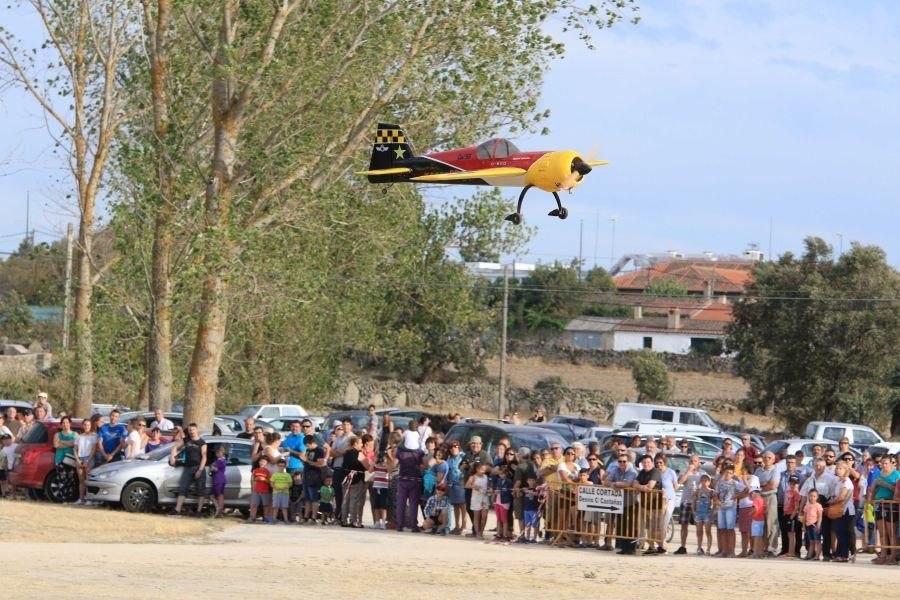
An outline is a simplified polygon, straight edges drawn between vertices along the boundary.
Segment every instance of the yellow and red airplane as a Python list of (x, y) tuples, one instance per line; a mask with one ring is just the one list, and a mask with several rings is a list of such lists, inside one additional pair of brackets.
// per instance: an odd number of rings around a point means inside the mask
[(522, 203), (527, 192), (532, 186), (552, 194), (558, 206), (547, 214), (563, 219), (567, 218), (568, 210), (562, 206), (558, 191), (572, 191), (595, 166), (609, 164), (604, 160), (598, 161), (586, 160), (574, 150), (550, 151), (520, 151), (510, 140), (499, 138), (491, 139), (479, 145), (416, 156), (404, 132), (399, 125), (379, 123), (368, 170), (356, 173), (367, 176), (370, 183), (392, 183), (401, 182), (522, 187), (515, 212), (504, 218), (516, 225), (522, 222)]

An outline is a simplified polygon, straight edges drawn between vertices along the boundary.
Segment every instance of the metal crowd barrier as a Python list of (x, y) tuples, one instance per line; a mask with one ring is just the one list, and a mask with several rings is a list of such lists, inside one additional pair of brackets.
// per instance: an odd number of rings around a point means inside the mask
[(624, 489), (582, 484), (557, 484), (548, 489), (544, 510), (547, 532), (553, 534), (552, 546), (560, 543), (564, 538), (572, 545), (576, 536), (583, 542), (599, 541), (603, 537), (606, 541), (619, 539), (636, 542), (639, 547), (644, 542), (663, 543), (665, 535), (665, 501), (662, 491), (643, 492), (629, 488)]
[[(866, 503), (863, 513), (864, 530), (862, 544), (868, 550), (874, 552), (885, 550), (900, 550), (900, 531), (898, 527), (900, 523), (900, 500), (878, 500), (872, 503)], [(874, 521), (869, 520), (874, 515)]]

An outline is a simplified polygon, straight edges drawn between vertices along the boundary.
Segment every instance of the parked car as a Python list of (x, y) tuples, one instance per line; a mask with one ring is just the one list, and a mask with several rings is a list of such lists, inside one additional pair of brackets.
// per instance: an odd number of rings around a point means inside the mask
[(550, 418), (548, 422), (568, 425), (574, 428), (578, 437), (580, 438), (588, 436), (588, 430), (597, 426), (597, 422), (591, 419), (573, 415), (557, 415)]
[(131, 411), (131, 408), (123, 405), (109, 404), (92, 404), (92, 415), (98, 414), (107, 418), (112, 410), (119, 410), (121, 414), (121, 412)]
[[(171, 443), (132, 461), (123, 461), (101, 465), (89, 472), (87, 482), (87, 499), (96, 502), (119, 504), (128, 512), (149, 512), (159, 507), (175, 505), (180, 477), (184, 467), (169, 465)], [(207, 455), (212, 457), (220, 446), (225, 446), (227, 464), (226, 473), (225, 506), (230, 508), (247, 509), (250, 503), (252, 479), (251, 441), (232, 437), (211, 436), (204, 438), (207, 443)], [(196, 497), (187, 497), (184, 504), (196, 504)]]
[(900, 442), (882, 442), (868, 447), (869, 454), (874, 457), (886, 454), (896, 454), (900, 453)]
[(0, 399), (0, 410), (5, 414), (6, 410), (11, 407), (16, 409), (18, 412), (22, 412), (25, 409), (32, 409), (32, 404), (28, 402), (24, 401), (10, 400), (4, 399)]
[(258, 424), (263, 425), (267, 424), (272, 427), (275, 431), (284, 432), (290, 431), (291, 427), (291, 424), (297, 421), (309, 419), (312, 423), (314, 432), (320, 432), (320, 427), (324, 422), (324, 418), (307, 416), (308, 417), (296, 418), (260, 419), (257, 422)]
[(860, 450), (872, 445), (884, 442), (883, 438), (873, 429), (867, 426), (835, 422), (814, 421), (807, 424), (805, 431), (805, 436), (810, 439), (838, 441), (845, 437), (849, 439), (851, 446)]
[(636, 403), (621, 402), (616, 405), (612, 421), (613, 427), (622, 428), (630, 421), (659, 421), (682, 426), (692, 426), (696, 428), (703, 428), (709, 431), (720, 431), (721, 427), (705, 410), (692, 408), (673, 406)]
[(698, 435), (706, 433), (719, 433), (719, 430), (714, 430), (705, 426), (687, 425), (658, 420), (636, 420), (627, 422), (613, 431), (614, 434), (628, 435), (627, 433), (645, 435)]
[[(52, 445), (53, 436), (61, 427), (58, 419), (49, 419), (42, 422), (35, 422), (16, 448), (12, 470), (7, 474), (12, 485), (28, 489), (29, 496), (34, 499), (45, 497), (54, 502), (59, 503), (76, 500), (78, 491), (77, 480), (72, 473), (63, 472), (56, 469), (55, 460), (55, 451)], [(72, 429), (78, 432), (81, 428), (81, 419), (72, 419)]]
[[(219, 417), (214, 417), (212, 432), (201, 432), (205, 435), (230, 436), (236, 435), (235, 431), (231, 429), (228, 421)], [(155, 412), (132, 412), (121, 413), (119, 423), (127, 424), (132, 418), (141, 417), (146, 421), (148, 428), (155, 419)], [(164, 417), (172, 422), (175, 427), (183, 427), (183, 413), (175, 412), (165, 412)], [(163, 432), (164, 436), (169, 432)]]
[(596, 426), (588, 429), (584, 434), (580, 441), (586, 445), (590, 442), (598, 442), (603, 443), (612, 432), (614, 430), (609, 427), (596, 427)]
[(802, 451), (804, 456), (802, 463), (804, 465), (810, 462), (813, 452), (813, 446), (817, 444), (831, 449), (837, 453), (839, 449), (837, 443), (826, 440), (818, 440), (803, 438), (794, 438), (792, 439), (776, 440), (769, 444), (763, 451), (771, 451), (776, 457), (780, 457), (784, 455), (793, 455), (798, 451)]
[(216, 418), (221, 420), (227, 423), (230, 429), (237, 434), (244, 432), (244, 420), (239, 417), (235, 415), (217, 415)]
[(712, 444), (719, 448), (721, 451), (725, 439), (731, 440), (733, 448), (741, 447), (742, 443), (740, 436), (726, 432), (717, 433), (695, 432), (690, 435)]
[(555, 423), (551, 423), (536, 423), (529, 426), (545, 429), (552, 430), (565, 439), (568, 445), (570, 445), (582, 437), (585, 430), (569, 424)]
[(237, 416), (242, 419), (249, 417), (267, 419), (285, 417), (303, 417), (307, 416), (307, 412), (302, 406), (295, 404), (255, 404), (246, 406), (240, 410)]
[(565, 439), (551, 429), (534, 426), (525, 426), (497, 423), (458, 423), (449, 430), (445, 438), (445, 442), (458, 441), (463, 451), (467, 450), (469, 440), (474, 436), (481, 436), (483, 449), (493, 456), (494, 448), (498, 441), (503, 438), (508, 438), (515, 451), (524, 446), (532, 450), (548, 448), (555, 442), (563, 446), (569, 445)]
[[(367, 409), (352, 410), (336, 411), (324, 417), (322, 427), (326, 431), (331, 429), (335, 420), (342, 420), (347, 417), (351, 418), (354, 430), (358, 431), (368, 427), (370, 418)], [(376, 410), (376, 419), (379, 432), (383, 422), (383, 414), (390, 414), (394, 427), (402, 427), (404, 430), (408, 428), (408, 421), (413, 420), (418, 421), (419, 418), (426, 414), (417, 410), (393, 408), (385, 408)]]

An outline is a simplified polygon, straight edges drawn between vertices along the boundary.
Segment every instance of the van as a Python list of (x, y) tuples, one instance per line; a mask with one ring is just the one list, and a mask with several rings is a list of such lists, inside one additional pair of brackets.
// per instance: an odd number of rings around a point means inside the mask
[(875, 431), (868, 426), (835, 422), (823, 422), (815, 421), (807, 424), (805, 434), (808, 439), (839, 441), (844, 437), (848, 438), (851, 446), (860, 449), (883, 442), (883, 438)]
[(612, 421), (613, 427), (620, 428), (630, 421), (660, 421), (685, 426), (689, 426), (700, 429), (708, 429), (714, 431), (721, 431), (721, 427), (709, 415), (705, 410), (693, 408), (637, 403), (620, 402), (616, 406)]

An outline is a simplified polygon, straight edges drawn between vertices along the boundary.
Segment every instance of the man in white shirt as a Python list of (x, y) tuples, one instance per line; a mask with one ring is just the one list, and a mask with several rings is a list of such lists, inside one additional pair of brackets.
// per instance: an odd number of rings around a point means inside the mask
[[(824, 458), (817, 458), (810, 463), (813, 467), (813, 474), (806, 479), (800, 489), (801, 498), (799, 511), (803, 511), (809, 492), (814, 489), (818, 492), (819, 502), (824, 507), (835, 494), (835, 487), (839, 482), (838, 478), (826, 470), (826, 462)], [(822, 522), (822, 552), (824, 558), (831, 559), (831, 520), (823, 515)]]
[(150, 429), (158, 428), (162, 431), (168, 432), (174, 430), (174, 425), (172, 421), (165, 418), (162, 410), (157, 408), (154, 414), (155, 419), (151, 422)]
[(432, 429), (430, 426), (430, 421), (428, 417), (424, 415), (420, 417), (417, 430), (419, 435), (419, 447), (422, 451), (427, 452), (426, 447), (426, 442), (428, 438), (432, 436)]

